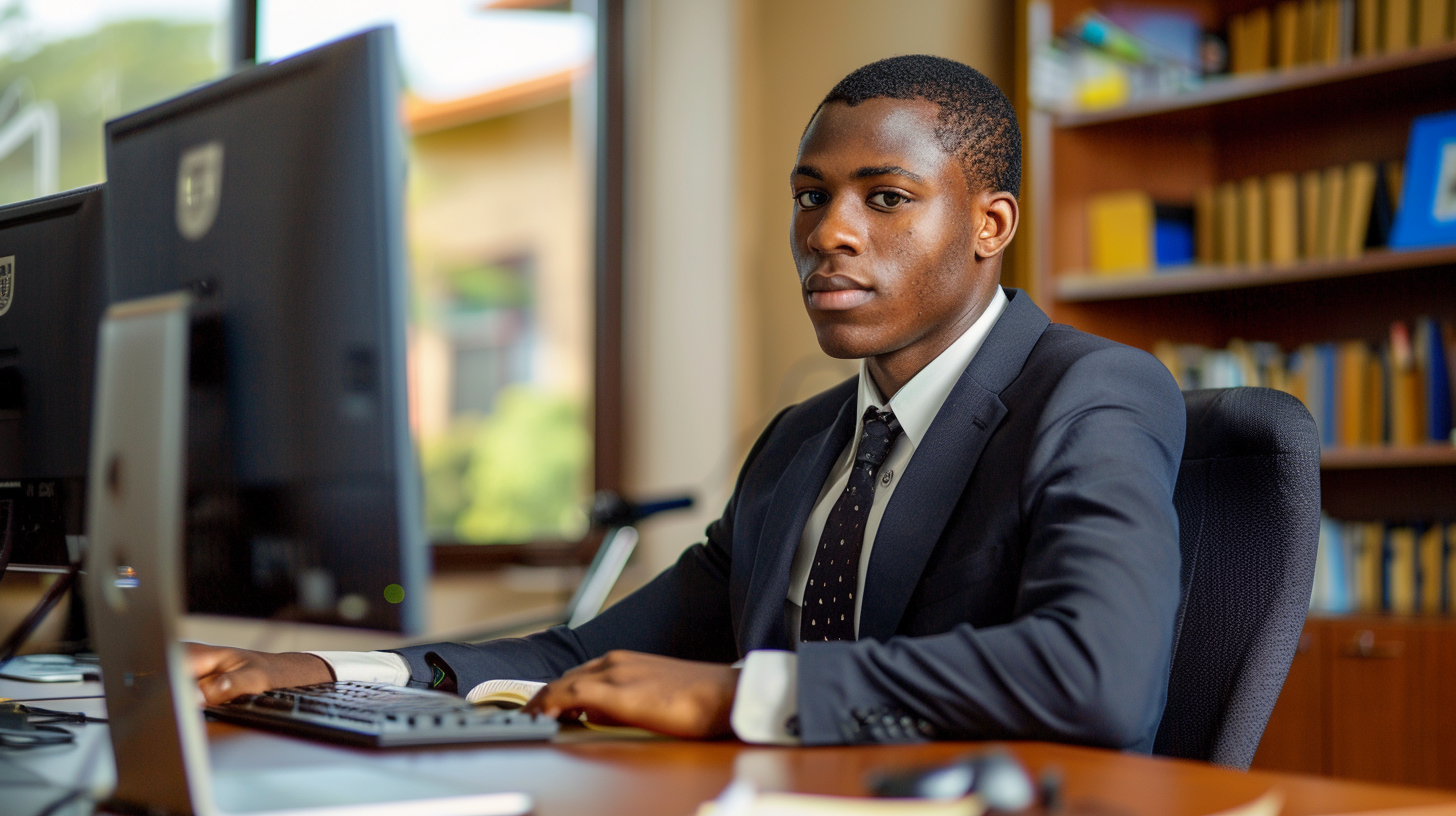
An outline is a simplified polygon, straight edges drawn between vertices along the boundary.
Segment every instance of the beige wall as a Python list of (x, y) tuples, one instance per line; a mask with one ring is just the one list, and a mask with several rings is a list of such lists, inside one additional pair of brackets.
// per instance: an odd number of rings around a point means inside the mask
[(928, 53), (955, 59), (978, 68), (1010, 95), (1013, 57), (1013, 0), (741, 0), (739, 156), (740, 348), (736, 421), (743, 453), (755, 434), (777, 409), (830, 386), (855, 372), (854, 363), (833, 360), (820, 352), (804, 311), (788, 246), (790, 207), (788, 178), (802, 130), (819, 101), (842, 76), (865, 63), (897, 54)]

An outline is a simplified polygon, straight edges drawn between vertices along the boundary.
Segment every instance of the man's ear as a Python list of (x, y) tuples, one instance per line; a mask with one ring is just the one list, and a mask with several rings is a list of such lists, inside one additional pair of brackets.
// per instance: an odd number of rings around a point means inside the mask
[(978, 196), (977, 207), (980, 217), (980, 222), (975, 239), (975, 250), (978, 259), (987, 259), (1002, 252), (1014, 236), (1019, 218), (1019, 206), (1015, 196), (1006, 192), (983, 192)]

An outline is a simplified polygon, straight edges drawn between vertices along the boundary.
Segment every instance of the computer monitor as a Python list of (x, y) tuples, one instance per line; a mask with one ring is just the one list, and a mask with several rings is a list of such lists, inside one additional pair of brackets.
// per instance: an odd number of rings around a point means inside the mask
[(402, 227), (404, 164), (392, 31), (378, 28), (272, 64), (258, 66), (106, 124), (108, 293), (111, 302), (188, 289), (196, 302), (192, 341), (186, 508), (186, 588), (189, 611), (417, 632), (423, 625), (426, 558), (417, 465), (408, 430), (405, 367), (406, 284)]
[(92, 186), (0, 208), (0, 536), (9, 535), (12, 546), (8, 569), (20, 571), (60, 571), (80, 560), (97, 328), (104, 306), (102, 187)]

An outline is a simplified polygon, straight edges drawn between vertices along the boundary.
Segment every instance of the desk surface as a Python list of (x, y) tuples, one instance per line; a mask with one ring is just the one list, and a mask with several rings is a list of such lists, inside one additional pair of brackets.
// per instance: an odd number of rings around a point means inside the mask
[[(699, 803), (715, 796), (735, 776), (749, 778), (763, 789), (836, 794), (863, 794), (866, 775), (872, 770), (941, 762), (981, 746), (975, 743), (937, 743), (921, 745), (838, 748), (769, 748), (730, 742), (697, 743), (667, 740), (617, 740), (593, 736), (578, 742), (411, 749), (382, 752), (344, 748), (214, 723), (209, 725), (212, 759), (216, 767), (257, 768), (353, 763), (408, 769), (413, 773), (468, 780), (491, 789), (528, 791), (535, 799), (539, 816), (594, 814), (692, 814)], [(1417, 789), (1266, 772), (1242, 773), (1196, 763), (1043, 743), (1016, 743), (1009, 747), (1035, 774), (1050, 766), (1061, 769), (1069, 814), (1085, 813), (1109, 816), (1165, 814), (1203, 816), (1249, 802), (1274, 787), (1285, 792), (1287, 816), (1363, 812), (1415, 808), (1406, 816), (1456, 815), (1456, 792)], [(91, 766), (110, 766), (103, 726), (89, 725), (79, 747), (69, 752), (30, 756), (9, 751), (5, 756), (60, 784), (75, 784), (87, 752), (99, 756)], [(97, 693), (97, 684), (46, 686), (0, 682), (0, 697), (29, 698)], [(100, 699), (39, 703), (50, 708), (99, 711)], [(91, 775), (109, 776), (110, 767), (93, 767)]]

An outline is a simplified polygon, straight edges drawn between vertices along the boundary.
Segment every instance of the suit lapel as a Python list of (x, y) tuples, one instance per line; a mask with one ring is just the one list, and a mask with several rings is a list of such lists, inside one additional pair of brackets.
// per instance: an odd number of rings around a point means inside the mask
[(872, 550), (860, 616), (859, 638), (887, 639), (895, 633), (926, 564), (962, 494), (984, 448), (1007, 411), (998, 394), (1013, 381), (1050, 320), (1020, 291), (1006, 290), (1011, 301), (942, 406), (914, 454), (882, 517)]
[(744, 607), (744, 619), (738, 628), (740, 653), (761, 648), (792, 649), (792, 641), (785, 630), (784, 613), (790, 571), (804, 528), (815, 502), (835, 462), (851, 439), (856, 427), (854, 413), (856, 393), (852, 389), (832, 424), (804, 441), (779, 480), (777, 489), (766, 513)]

